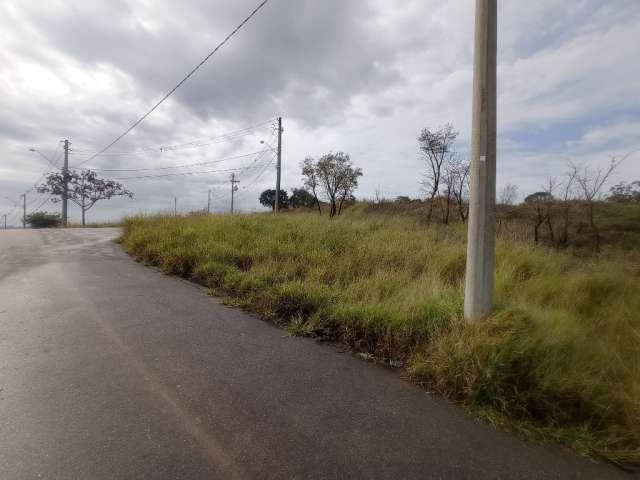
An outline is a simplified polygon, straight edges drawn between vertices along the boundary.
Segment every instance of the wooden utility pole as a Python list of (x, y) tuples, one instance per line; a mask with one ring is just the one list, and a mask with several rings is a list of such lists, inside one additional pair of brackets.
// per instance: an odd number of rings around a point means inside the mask
[(26, 201), (26, 193), (22, 195), (23, 199), (23, 217), (22, 221), (23, 225), (23, 229), (26, 229), (26, 214), (27, 210)]
[(232, 173), (231, 178), (231, 214), (235, 213), (234, 212), (234, 192), (238, 190), (237, 183), (241, 183), (237, 180), (235, 180), (235, 173)]
[(476, 0), (474, 70), (472, 120), (472, 141), (468, 235), (464, 309), (464, 316), (467, 321), (475, 321), (489, 314), (493, 307), (495, 264), (495, 207), (496, 185), (496, 120), (497, 116), (496, 95), (497, 73), (497, 0)]
[(8, 214), (5, 214), (3, 215), (4, 219), (4, 228), (6, 231), (7, 227), (7, 218)]
[(212, 212), (211, 211), (211, 189), (209, 189), (208, 192), (207, 212), (208, 213)]
[(278, 133), (277, 156), (277, 161), (276, 168), (277, 172), (276, 179), (276, 192), (275, 197), (274, 212), (277, 213), (279, 212), (279, 196), (281, 181), (281, 169), (282, 147), (282, 135), (283, 131), (282, 126), (282, 117), (278, 117)]
[(177, 216), (177, 197), (174, 197), (174, 216)]
[(64, 140), (64, 163), (62, 171), (63, 177), (63, 184), (62, 207), (62, 223), (63, 227), (67, 227), (68, 217), (68, 169), (69, 147), (70, 143), (69, 140)]

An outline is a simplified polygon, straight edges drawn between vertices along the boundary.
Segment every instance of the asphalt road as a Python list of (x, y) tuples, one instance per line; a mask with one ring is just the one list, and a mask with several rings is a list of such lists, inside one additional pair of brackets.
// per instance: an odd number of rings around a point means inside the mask
[(38, 231), (0, 231), (0, 479), (253, 479), (431, 479), (499, 478), (510, 479), (582, 479), (633, 478), (620, 470), (554, 449), (529, 446), (512, 436), (473, 421), (440, 397), (429, 394), (402, 380), (397, 374), (311, 340), (287, 337), (284, 332), (243, 312), (226, 308), (199, 288), (132, 262), (112, 240), (119, 234), (113, 229)]

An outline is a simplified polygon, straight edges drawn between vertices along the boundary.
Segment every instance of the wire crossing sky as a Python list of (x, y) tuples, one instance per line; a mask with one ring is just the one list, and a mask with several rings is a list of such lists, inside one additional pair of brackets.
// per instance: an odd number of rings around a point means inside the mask
[(247, 23), (257, 14), (260, 9), (264, 7), (269, 0), (263, 0), (244, 20), (221, 41), (212, 51), (166, 94), (145, 113), (126, 130), (110, 143), (98, 152), (82, 162), (80, 162), (77, 166), (81, 165), (92, 160), (99, 155), (105, 152), (118, 142), (140, 124), (177, 90), (198, 70), (215, 54)]

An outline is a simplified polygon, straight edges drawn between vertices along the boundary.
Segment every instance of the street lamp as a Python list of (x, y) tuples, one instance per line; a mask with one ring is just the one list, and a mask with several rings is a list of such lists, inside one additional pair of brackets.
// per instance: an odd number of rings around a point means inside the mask
[(39, 154), (42, 157), (54, 168), (57, 168), (57, 165), (56, 165), (44, 154), (40, 151), (34, 148), (29, 148), (29, 151), (32, 152)]

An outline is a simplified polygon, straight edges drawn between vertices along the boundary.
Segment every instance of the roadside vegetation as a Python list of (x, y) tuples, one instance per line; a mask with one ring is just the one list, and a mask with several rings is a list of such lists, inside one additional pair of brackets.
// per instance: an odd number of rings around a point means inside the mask
[(31, 228), (37, 229), (44, 228), (55, 228), (60, 226), (62, 222), (61, 219), (61, 215), (56, 213), (40, 212), (35, 212), (30, 214), (25, 217), (25, 223)]
[[(529, 438), (555, 442), (623, 465), (640, 465), (640, 182), (621, 183), (607, 190), (609, 178), (626, 157), (612, 158), (607, 167), (569, 164), (561, 178), (552, 178), (518, 204), (518, 187), (509, 183), (499, 191), (497, 211), (497, 252), (495, 309), (490, 317), (469, 325), (462, 319), (470, 170), (469, 162), (456, 151), (457, 132), (450, 124), (436, 129), (423, 128), (416, 140), (425, 167), (422, 175), (423, 200), (401, 196), (389, 201), (378, 192), (373, 200), (357, 202), (354, 195), (363, 172), (345, 152), (331, 152), (318, 158), (308, 157), (301, 163), (302, 188), (278, 192), (279, 206), (286, 214), (236, 216), (134, 217), (124, 222), (123, 247), (139, 260), (206, 285), (230, 302), (284, 326), (291, 333), (342, 342), (365, 357), (401, 369), (415, 382), (445, 395), (492, 423), (518, 431)], [(276, 190), (263, 191), (259, 203), (274, 210)]]
[[(640, 257), (637, 252), (639, 205), (623, 205), (614, 218), (600, 213), (611, 206), (596, 207), (594, 217), (599, 223), (599, 253), (595, 253), (588, 229), (583, 233), (576, 220), (570, 239), (571, 245), (561, 247), (541, 232), (536, 244), (532, 239), (537, 206), (501, 207), (498, 233), (495, 314), (471, 326), (462, 321), (463, 288), (465, 261), (465, 215), (447, 217), (447, 223), (427, 222), (425, 213), (435, 216), (440, 206), (407, 199), (350, 204), (332, 219), (317, 213), (322, 207), (316, 195), (304, 213), (241, 215), (210, 215), (133, 217), (125, 221), (122, 243), (125, 250), (142, 262), (201, 283), (234, 304), (286, 327), (291, 333), (337, 340), (377, 361), (404, 368), (411, 380), (457, 401), (492, 423), (516, 430), (529, 437), (564, 444), (581, 453), (599, 456), (621, 464), (640, 466)], [(554, 207), (553, 220), (562, 223), (563, 211), (560, 204)], [(328, 210), (340, 211), (340, 197)]]

